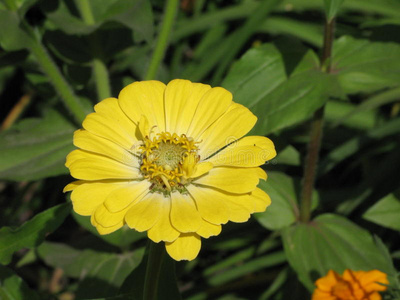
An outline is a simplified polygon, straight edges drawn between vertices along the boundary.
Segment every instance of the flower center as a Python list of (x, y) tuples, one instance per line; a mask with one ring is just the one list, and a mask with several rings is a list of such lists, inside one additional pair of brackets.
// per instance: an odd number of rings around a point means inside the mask
[(143, 141), (143, 145), (139, 147), (141, 154), (141, 165), (140, 169), (145, 178), (151, 181), (152, 185), (150, 190), (165, 193), (169, 193), (176, 190), (180, 192), (186, 191), (184, 188), (188, 181), (186, 176), (188, 168), (192, 168), (200, 160), (197, 154), (198, 148), (193, 139), (183, 134), (179, 136), (175, 133), (163, 132), (158, 134), (152, 139), (146, 136)]

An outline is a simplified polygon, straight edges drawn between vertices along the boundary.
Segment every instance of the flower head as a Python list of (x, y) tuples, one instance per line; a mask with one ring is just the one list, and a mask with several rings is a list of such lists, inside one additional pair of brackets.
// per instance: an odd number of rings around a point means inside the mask
[(140, 232), (147, 231), (148, 238), (157, 243), (164, 240), (168, 254), (176, 260), (193, 260), (201, 248), (201, 237), (206, 238), (217, 235), (221, 232), (221, 223), (247, 221), (251, 213), (264, 211), (270, 203), (270, 197), (257, 186), (259, 179), (266, 179), (266, 174), (259, 166), (276, 155), (273, 143), (267, 137), (255, 136), (243, 137), (255, 124), (256, 118), (247, 108), (232, 101), (232, 95), (225, 89), (183, 80), (173, 80), (167, 86), (157, 81), (145, 81), (132, 83), (121, 91), (118, 98), (108, 98), (97, 104), (94, 111), (85, 118), (82, 129), (74, 133), (74, 145), (80, 149), (72, 151), (67, 157), (66, 165), (74, 178), (79, 179), (65, 187), (64, 191), (72, 191), (71, 198), (75, 212), (81, 215), (91, 216), (91, 222), (101, 234), (108, 234), (126, 225)]
[(316, 288), (312, 296), (312, 300), (381, 300), (382, 298), (378, 291), (384, 291), (388, 288), (381, 284), (388, 284), (387, 275), (378, 270), (366, 271), (353, 271), (348, 269), (344, 271), (342, 276), (332, 270), (329, 271), (326, 276), (321, 278), (316, 281)]

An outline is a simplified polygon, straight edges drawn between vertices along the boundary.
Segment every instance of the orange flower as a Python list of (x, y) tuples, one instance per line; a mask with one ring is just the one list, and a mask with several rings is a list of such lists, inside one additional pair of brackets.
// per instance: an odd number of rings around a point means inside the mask
[(312, 300), (381, 300), (382, 298), (378, 291), (385, 291), (387, 287), (378, 283), (388, 284), (387, 275), (378, 270), (366, 271), (353, 271), (348, 269), (344, 271), (342, 276), (332, 270), (329, 271), (326, 276), (319, 279), (315, 283), (317, 287), (312, 296)]

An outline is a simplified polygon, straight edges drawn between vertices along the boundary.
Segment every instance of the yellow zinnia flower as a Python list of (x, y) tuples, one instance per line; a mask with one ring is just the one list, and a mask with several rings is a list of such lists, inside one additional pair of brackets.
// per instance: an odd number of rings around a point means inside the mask
[(221, 225), (229, 221), (244, 222), (248, 220), (251, 213), (264, 211), (270, 203), (270, 197), (257, 186), (259, 179), (266, 179), (266, 174), (259, 166), (276, 155), (273, 143), (268, 138), (259, 136), (242, 137), (252, 129), (257, 119), (247, 108), (232, 101), (231, 93), (220, 87), (212, 88), (206, 85), (183, 80), (173, 80), (167, 86), (157, 81), (145, 81), (132, 83), (121, 91), (118, 98), (108, 98), (95, 105), (95, 112), (88, 115), (83, 122), (83, 129), (75, 131), (73, 144), (80, 149), (72, 151), (67, 157), (66, 165), (74, 178), (80, 179), (66, 186), (64, 191), (72, 191), (71, 198), (75, 212), (85, 216), (91, 216), (91, 222), (101, 234), (108, 234), (126, 225), (140, 232), (147, 231), (148, 238), (157, 243), (164, 240), (168, 254), (176, 260), (192, 260), (197, 256), (201, 246), (200, 237), (207, 238), (221, 233)]
[(381, 284), (389, 284), (386, 274), (378, 270), (366, 271), (355, 271), (347, 269), (344, 272), (342, 276), (332, 270), (329, 271), (326, 276), (321, 278), (316, 281), (316, 288), (312, 296), (312, 300), (381, 300), (382, 298), (378, 291), (384, 291), (388, 288)]

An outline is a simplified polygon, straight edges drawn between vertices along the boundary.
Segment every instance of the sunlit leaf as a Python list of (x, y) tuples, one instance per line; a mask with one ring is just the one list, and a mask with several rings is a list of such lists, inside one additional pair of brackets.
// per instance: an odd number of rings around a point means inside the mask
[[(327, 101), (328, 85), (331, 79), (318, 70), (318, 61), (312, 51), (301, 53), (300, 60), (294, 61), (295, 55), (288, 56), (289, 66), (285, 65), (283, 55), (274, 45), (268, 44), (247, 51), (232, 68), (223, 82), (222, 85), (233, 93), (235, 101), (247, 106), (259, 119), (252, 133), (257, 134), (267, 134), (301, 122), (311, 116), (313, 112)], [(286, 72), (290, 72), (288, 79)]]
[(70, 212), (71, 207), (70, 203), (66, 203), (58, 205), (38, 214), (30, 220), (25, 223), (17, 229), (12, 229), (8, 227), (4, 227), (0, 229), (0, 263), (7, 264), (11, 261), (12, 255), (14, 252), (23, 248), (32, 248), (41, 244), (47, 234), (51, 233), (59, 227)]
[(0, 179), (23, 180), (34, 180), (51, 176), (67, 173), (68, 171), (64, 165), (66, 156), (74, 147), (72, 144), (72, 137), (75, 127), (68, 121), (58, 113), (54, 111), (48, 111), (42, 119), (37, 118), (25, 119), (8, 130), (4, 132), (0, 133)]
[(335, 41), (333, 49), (332, 72), (337, 74), (341, 87), (345, 93), (372, 92), (384, 88), (398, 86), (400, 81), (400, 49), (400, 45), (393, 43), (371, 42), (367, 40), (357, 40), (348, 36), (344, 36)]

